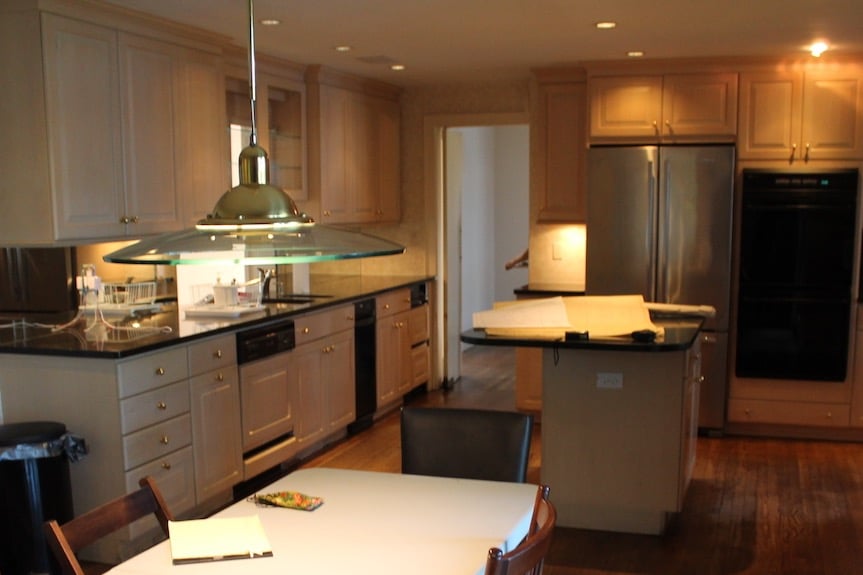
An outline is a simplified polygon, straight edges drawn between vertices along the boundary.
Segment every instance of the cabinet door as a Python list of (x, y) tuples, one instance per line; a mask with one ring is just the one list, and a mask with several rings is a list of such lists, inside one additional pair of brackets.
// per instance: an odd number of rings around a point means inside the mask
[(631, 77), (600, 77), (592, 78), (589, 83), (590, 99), (590, 139), (617, 138), (628, 138), (655, 139), (659, 137), (662, 108), (662, 76), (633, 76)]
[(43, 36), (47, 121), (49, 135), (56, 239), (123, 235), (125, 227), (120, 221), (125, 209), (123, 201), (123, 167), (116, 32), (108, 29), (78, 21), (47, 14), (43, 16)]
[(804, 78), (801, 147), (801, 157), (804, 161), (824, 159), (863, 159), (863, 72), (860, 68), (849, 66), (836, 70), (811, 70), (806, 72)]
[(356, 417), (355, 368), (353, 331), (344, 331), (330, 338), (327, 344), (323, 349), (323, 354), (321, 358), (321, 383), (326, 386), (326, 398), (327, 424), (330, 431), (341, 429), (354, 421)]
[(799, 138), (803, 88), (802, 77), (799, 73), (783, 72), (767, 72), (763, 73), (741, 73), (740, 78), (740, 110), (738, 148), (738, 154), (741, 159), (783, 159), (793, 161)]
[(203, 374), (192, 379), (190, 383), (192, 425), (195, 469), (196, 497), (199, 504), (212, 497), (229, 490), (242, 480), (242, 456), (240, 412), (237, 408), (240, 404), (239, 384), (236, 366)]
[(291, 365), (291, 376), (295, 379), (297, 392), (295, 436), (301, 444), (315, 441), (323, 436), (326, 431), (325, 410), (325, 390), (321, 372), (321, 357), (325, 344), (318, 340), (298, 347), (292, 352)]
[(535, 192), (540, 202), (538, 221), (563, 221), (583, 223), (586, 217), (585, 179), (586, 167), (586, 104), (584, 83), (560, 84), (539, 86), (537, 108), (535, 113), (534, 150), (531, 157), (539, 159), (532, 166)]
[(246, 364), (240, 366), (241, 378), (241, 417), (243, 436), (243, 450), (247, 451), (279, 437), (284, 431), (296, 423), (294, 417), (296, 392), (288, 370), (294, 361), (293, 351)]
[(346, 90), (322, 86), (320, 90), (320, 169), (321, 221), (325, 223), (337, 223), (349, 221), (352, 201), (349, 187), (353, 174), (346, 146), (349, 130), (350, 115), (349, 110), (349, 94)]
[(221, 196), (230, 186), (230, 167), (223, 160), (229, 152), (227, 133), (225, 129), (226, 101), (221, 95), (225, 93), (225, 80), (218, 58), (207, 54), (186, 51), (178, 67), (178, 94), (176, 136), (178, 141), (176, 164), (178, 169), (176, 180), (182, 204), (183, 220), (186, 226), (191, 226), (211, 212)]
[(374, 115), (373, 122), (376, 145), (373, 150), (372, 163), (376, 185), (375, 198), (375, 222), (398, 222), (401, 216), (400, 203), (400, 106), (398, 102), (380, 99), (374, 103), (373, 110)]
[(701, 140), (705, 138), (720, 139), (727, 136), (729, 140), (737, 133), (737, 109), (738, 89), (737, 74), (676, 74), (663, 77), (662, 114), (662, 132), (663, 140), (671, 140), (696, 136)]
[(377, 378), (378, 404), (383, 405), (393, 401), (411, 387), (411, 359), (410, 331), (408, 326), (409, 310), (378, 320), (377, 325)]
[(126, 203), (124, 218), (130, 222), (129, 233), (134, 235), (167, 231), (181, 228), (182, 223), (181, 212), (175, 179), (177, 172), (174, 126), (177, 115), (177, 79), (175, 65), (176, 52), (167, 45), (147, 39), (125, 34), (120, 34), (120, 71), (123, 89), (122, 110), (124, 119)]

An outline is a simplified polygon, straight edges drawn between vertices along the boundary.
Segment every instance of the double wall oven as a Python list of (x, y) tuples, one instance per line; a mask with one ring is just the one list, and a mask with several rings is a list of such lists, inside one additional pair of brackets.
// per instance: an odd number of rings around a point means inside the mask
[(814, 173), (795, 173), (760, 170), (743, 170), (741, 205), (740, 254), (736, 332), (735, 374), (737, 378), (842, 382), (846, 380), (849, 356), (849, 341), (853, 315), (853, 283), (857, 209), (858, 171), (843, 170)]

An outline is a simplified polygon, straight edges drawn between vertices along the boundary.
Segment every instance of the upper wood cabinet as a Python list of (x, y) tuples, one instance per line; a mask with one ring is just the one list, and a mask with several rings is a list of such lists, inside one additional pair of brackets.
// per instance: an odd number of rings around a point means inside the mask
[(538, 74), (532, 115), (531, 146), (531, 164), (532, 194), (537, 202), (537, 220), (541, 222), (584, 222), (586, 218), (585, 197), (586, 147), (586, 86), (584, 81), (547, 81)]
[(307, 75), (309, 98), (309, 180), (312, 191), (308, 212), (324, 223), (363, 223), (394, 222), (400, 220), (400, 114), (399, 91), (392, 87), (379, 85), (351, 77), (345, 77), (313, 67)]
[(590, 121), (589, 133), (591, 142), (639, 142), (654, 143), (731, 141), (736, 133), (737, 115), (737, 73), (712, 73), (708, 74), (674, 74), (639, 76), (595, 76), (589, 79)]
[(219, 50), (166, 41), (164, 33), (154, 32), (154, 37), (140, 35), (146, 28), (134, 26), (122, 18), (99, 13), (98, 24), (81, 19), (84, 8), (71, 6), (74, 18), (33, 9), (3, 14), (0, 33), (10, 45), (31, 46), (33, 50), (1, 50), (0, 63), (7, 72), (0, 81), (0, 88), (10, 105), (0, 109), (0, 123), (5, 126), (0, 139), (0, 167), (10, 191), (4, 190), (0, 220), (4, 243), (48, 244), (57, 241), (120, 238), (180, 229), (186, 217), (182, 190), (207, 184), (219, 187), (227, 172), (212, 169), (220, 163), (226, 139), (220, 126), (213, 126), (212, 113), (224, 115), (224, 102), (213, 89), (222, 83)]
[(826, 159), (863, 159), (863, 70), (858, 66), (846, 65), (812, 69), (804, 71), (787, 71), (743, 72), (740, 77), (740, 114), (738, 156), (743, 159), (771, 159), (786, 160), (789, 164)]

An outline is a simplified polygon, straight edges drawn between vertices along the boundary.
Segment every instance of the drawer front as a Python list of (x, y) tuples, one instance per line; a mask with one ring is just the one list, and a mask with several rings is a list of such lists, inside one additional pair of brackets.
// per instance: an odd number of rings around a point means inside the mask
[(410, 310), (409, 319), (409, 325), (411, 344), (416, 345), (429, 339), (429, 313), (427, 305), (423, 305)]
[(186, 380), (126, 399), (120, 401), (121, 423), (121, 430), (124, 435), (189, 412), (190, 402), (188, 380)]
[(354, 328), (354, 314), (353, 305), (348, 306), (341, 306), (333, 309), (301, 316), (295, 319), (295, 329), (296, 345), (299, 346), (314, 340), (346, 330)]
[(188, 377), (188, 363), (186, 345), (138, 357), (118, 364), (119, 397), (124, 398), (156, 388)]
[(128, 435), (123, 438), (123, 443), (125, 470), (129, 470), (183, 447), (191, 445), (191, 424), (190, 415), (186, 414), (157, 424)]
[(378, 319), (402, 312), (410, 309), (411, 305), (410, 289), (406, 288), (386, 293), (381, 295), (376, 298), (376, 314)]
[[(191, 447), (185, 447), (157, 459), (142, 466), (132, 469), (126, 473), (126, 492), (130, 493), (140, 488), (138, 481), (145, 476), (153, 477), (166, 502), (168, 508), (175, 517), (180, 517), (194, 508), (195, 502), (195, 493), (193, 451)], [(154, 516), (150, 515), (137, 521), (130, 526), (130, 537), (135, 538), (154, 528), (158, 530), (158, 524)]]
[(848, 427), (850, 420), (850, 406), (842, 404), (816, 403), (803, 402), (737, 399), (730, 399), (728, 407), (728, 418), (729, 422), (748, 423), (757, 423), (812, 426), (825, 427)]
[(415, 386), (428, 382), (430, 377), (430, 358), (429, 347), (427, 343), (426, 342), (411, 349), (412, 371), (412, 381)]
[(234, 333), (193, 343), (188, 346), (189, 373), (193, 376), (217, 369), (222, 369), (236, 364), (236, 337)]

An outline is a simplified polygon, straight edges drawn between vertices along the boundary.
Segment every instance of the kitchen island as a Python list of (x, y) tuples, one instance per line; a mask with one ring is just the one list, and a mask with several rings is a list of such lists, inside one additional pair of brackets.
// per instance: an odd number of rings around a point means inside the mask
[(662, 534), (671, 515), (681, 510), (695, 461), (700, 370), (699, 335), (702, 318), (653, 319), (663, 332), (654, 342), (636, 342), (629, 338), (588, 339), (573, 341), (522, 338), (515, 336), (491, 336), (478, 329), (462, 333), (462, 340), (472, 344), (540, 348), (543, 355), (542, 440), (541, 481), (551, 487), (551, 498), (558, 510), (559, 526), (648, 534)]

